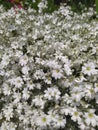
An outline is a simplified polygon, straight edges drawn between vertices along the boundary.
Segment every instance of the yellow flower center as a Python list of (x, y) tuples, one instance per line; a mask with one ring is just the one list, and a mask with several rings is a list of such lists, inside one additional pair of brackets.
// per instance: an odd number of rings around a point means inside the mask
[(44, 117), (42, 119), (43, 122), (46, 122), (47, 119)]
[(90, 113), (88, 114), (89, 118), (92, 118), (94, 116), (92, 115), (94, 114)]
[(57, 120), (60, 122), (62, 122), (62, 119)]
[(86, 70), (90, 71), (92, 69), (89, 67), (87, 67)]
[(79, 92), (77, 91), (75, 92), (76, 96)]
[(55, 97), (57, 94), (57, 92), (54, 92)]
[(56, 69), (56, 72), (59, 73), (61, 71), (58, 69)]
[(94, 93), (94, 90), (92, 89), (88, 90), (91, 92), (89, 93)]
[(46, 78), (50, 81), (51, 81), (51, 78), (50, 77)]
[(21, 81), (19, 80), (17, 80), (17, 83), (21, 83)]
[(98, 84), (96, 86), (98, 89)]
[(78, 116), (79, 115), (77, 111), (75, 111), (74, 114), (76, 116)]

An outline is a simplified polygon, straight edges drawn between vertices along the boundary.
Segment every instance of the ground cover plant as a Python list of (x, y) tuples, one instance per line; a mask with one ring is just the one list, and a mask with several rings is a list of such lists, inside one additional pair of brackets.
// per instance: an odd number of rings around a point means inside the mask
[(98, 23), (98, 19), (92, 19), (92, 16), (97, 16), (93, 9), (91, 8), (86, 13), (86, 11), (81, 15), (72, 12), (70, 7), (62, 5), (59, 9), (51, 14), (43, 13), (43, 9), (47, 8), (47, 3), (43, 6), (39, 6), (38, 13), (36, 10), (29, 8), (27, 10), (21, 9), (17, 9), (16, 11), (12, 8), (6, 12), (2, 5), (0, 8), (0, 130), (98, 130)]
[(18, 6), (16, 5), (20, 6), (21, 5), (24, 9), (25, 7), (25, 9), (30, 7), (35, 9), (38, 10), (38, 4), (42, 1), (46, 1), (48, 4), (47, 9), (44, 10), (44, 11), (49, 13), (53, 12), (53, 11), (58, 9), (60, 5), (60, 4), (65, 3), (69, 6), (70, 6), (72, 10), (76, 12), (81, 13), (82, 10), (86, 7), (86, 8), (93, 7), (95, 8), (95, 4), (96, 5), (96, 9), (98, 13), (98, 4), (97, 2), (98, 0), (94, 1), (96, 0), (0, 0), (0, 5), (2, 5), (6, 8), (4, 9), (9, 9), (14, 6)]
[(28, 9), (30, 7), (38, 11), (38, 6), (43, 6), (43, 2), (47, 3), (47, 8), (43, 10), (45, 11), (43, 12), (48, 12), (49, 13), (53, 12), (53, 11), (58, 9), (59, 5), (56, 4), (54, 0), (2, 0), (4, 1), (0, 0), (0, 5), (3, 5), (7, 11), (9, 9), (12, 7), (14, 7), (14, 8), (18, 6), (20, 8), (21, 7), (25, 9)]

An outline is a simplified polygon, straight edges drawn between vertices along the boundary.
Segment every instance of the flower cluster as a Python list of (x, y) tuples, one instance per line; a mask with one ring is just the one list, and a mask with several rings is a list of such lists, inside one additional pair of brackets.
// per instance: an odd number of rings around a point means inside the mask
[(61, 6), (58, 11), (54, 11), (51, 15), (46, 13), (44, 15), (39, 10), (39, 14), (33, 9), (24, 10), (20, 9), (17, 14), (12, 8), (7, 12), (0, 6), (0, 130), (57, 130), (61, 129), (72, 130), (98, 130), (98, 25), (97, 20), (91, 20), (94, 11), (91, 9), (80, 16), (79, 14), (73, 13), (69, 7)]

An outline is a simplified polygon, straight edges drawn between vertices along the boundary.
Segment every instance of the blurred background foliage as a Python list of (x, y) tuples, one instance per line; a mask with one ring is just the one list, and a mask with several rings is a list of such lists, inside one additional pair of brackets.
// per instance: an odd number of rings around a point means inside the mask
[[(53, 12), (53, 11), (58, 9), (60, 5), (60, 4), (65, 3), (66, 3), (66, 4), (71, 6), (72, 10), (79, 13), (86, 8), (87, 9), (90, 7), (94, 7), (95, 9), (95, 2), (97, 6), (98, 2), (98, 0), (47, 0), (48, 2), (48, 9), (44, 10), (47, 12), (51, 12), (49, 13)], [(42, 0), (35, 0), (35, 2), (32, 1), (34, 0), (14, 0), (16, 5), (19, 3), (20, 3), (26, 8), (31, 7), (37, 10), (38, 10), (38, 5), (37, 7), (38, 3)], [(1, 4), (7, 9), (11, 8), (13, 5), (13, 3), (8, 2), (11, 0), (0, 0), (0, 4)]]

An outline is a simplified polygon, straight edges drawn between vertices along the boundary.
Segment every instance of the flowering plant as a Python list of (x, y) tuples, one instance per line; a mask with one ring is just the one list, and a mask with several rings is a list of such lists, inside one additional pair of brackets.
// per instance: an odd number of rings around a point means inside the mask
[(15, 10), (16, 6), (17, 7), (20, 9), (23, 8), (20, 2), (20, 0), (9, 0), (9, 2), (13, 4)]
[(46, 13), (43, 15), (42, 11), (45, 6), (40, 6), (40, 3), (38, 13), (33, 9), (30, 8), (27, 10), (20, 9), (17, 14), (11, 8), (7, 13), (1, 5), (0, 8), (0, 72), (0, 130), (61, 130), (97, 130), (98, 128), (98, 25), (97, 20), (91, 20), (92, 15), (95, 13), (91, 8), (88, 12), (83, 13), (80, 18), (80, 15), (72, 12), (70, 7), (61, 6), (58, 11), (54, 11), (51, 15)]

